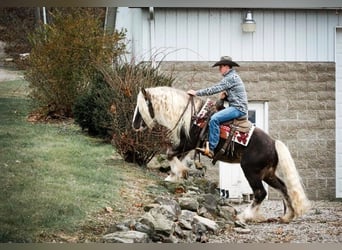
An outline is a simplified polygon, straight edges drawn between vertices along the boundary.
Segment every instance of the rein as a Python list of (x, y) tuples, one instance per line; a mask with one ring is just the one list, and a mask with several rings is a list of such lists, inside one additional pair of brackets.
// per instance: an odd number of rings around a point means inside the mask
[(196, 112), (194, 102), (194, 97), (191, 95), (190, 95), (186, 106), (185, 107), (177, 122), (173, 128), (167, 133), (170, 134), (176, 129), (176, 128), (179, 124), (179, 123), (184, 115), (190, 103), (191, 103), (192, 108), (191, 111), (191, 116), (192, 118), (195, 112)]

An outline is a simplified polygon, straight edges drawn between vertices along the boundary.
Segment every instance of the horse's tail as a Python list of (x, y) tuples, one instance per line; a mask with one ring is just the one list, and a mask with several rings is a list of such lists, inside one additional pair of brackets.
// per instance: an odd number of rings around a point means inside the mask
[(277, 168), (280, 170), (283, 175), (284, 181), (287, 188), (287, 191), (291, 201), (291, 204), (294, 210), (295, 217), (298, 217), (304, 214), (308, 211), (310, 207), (310, 203), (306, 196), (302, 183), (294, 162), (290, 153), (286, 145), (280, 141), (276, 139), (275, 145), (278, 156), (278, 164)]

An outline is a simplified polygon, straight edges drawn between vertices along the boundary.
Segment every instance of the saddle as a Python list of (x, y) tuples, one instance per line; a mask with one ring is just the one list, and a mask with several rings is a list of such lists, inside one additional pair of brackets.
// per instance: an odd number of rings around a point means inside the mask
[(246, 115), (241, 117), (222, 123), (220, 126), (220, 137), (226, 139), (227, 135), (225, 134), (231, 130), (231, 128), (235, 128), (235, 130), (244, 133), (248, 133), (250, 129), (252, 124), (251, 123), (248, 119), (248, 116)]
[[(248, 114), (235, 119), (225, 122), (220, 125), (220, 138), (225, 140), (223, 147), (216, 153), (213, 159), (213, 164), (215, 164), (218, 159), (224, 154), (228, 154), (229, 152), (233, 155), (234, 147), (234, 142), (240, 143), (246, 147), (253, 132), (254, 128), (253, 124), (248, 120)], [(207, 101), (195, 118), (194, 120), (194, 124), (202, 129), (199, 142), (204, 140), (204, 138), (207, 134), (207, 125), (210, 118), (211, 114), (215, 112), (211, 112), (214, 105), (213, 101), (207, 100)], [(216, 106), (216, 110), (218, 110), (217, 105)]]
[(220, 137), (225, 140), (224, 145), (218, 151), (215, 155), (213, 161), (214, 165), (220, 157), (225, 154), (229, 154), (233, 155), (234, 151), (234, 143), (238, 143), (244, 146), (247, 146), (250, 138), (254, 130), (254, 125), (248, 120), (247, 115), (242, 117), (238, 118), (220, 125)]

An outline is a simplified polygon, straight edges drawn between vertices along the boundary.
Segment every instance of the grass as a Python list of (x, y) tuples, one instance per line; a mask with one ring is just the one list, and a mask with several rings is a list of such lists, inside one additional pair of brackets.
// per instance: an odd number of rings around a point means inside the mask
[(92, 217), (97, 216), (106, 207), (113, 207), (115, 212), (124, 212), (125, 201), (130, 202), (129, 196), (123, 196), (123, 190), (131, 188), (130, 181), (141, 178), (148, 180), (154, 177), (138, 168), (127, 164), (120, 160), (115, 163), (111, 158), (113, 154), (113, 147), (97, 139), (85, 136), (79, 127), (70, 122), (54, 124), (38, 123), (33, 124), (26, 121), (30, 106), (30, 102), (25, 96), (27, 82), (21, 80), (15, 81), (0, 82), (0, 223), (0, 242), (33, 242), (40, 241), (39, 237), (54, 234), (61, 232), (65, 234), (74, 234), (85, 226), (85, 221), (93, 221)]

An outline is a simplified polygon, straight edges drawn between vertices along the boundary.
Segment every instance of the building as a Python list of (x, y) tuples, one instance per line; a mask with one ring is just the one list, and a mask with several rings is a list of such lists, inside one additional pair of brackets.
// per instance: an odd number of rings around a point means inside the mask
[[(210, 66), (223, 55), (229, 55), (241, 65), (237, 70), (245, 83), (251, 105), (260, 106), (263, 111), (262, 118), (265, 128), (273, 138), (281, 140), (289, 147), (301, 176), (310, 199), (325, 199), (342, 198), (342, 1), (319, 0), (315, 1), (300, 0), (296, 1), (242, 1), (213, 1), (211, 6), (201, 6), (168, 7), (118, 8), (116, 26), (126, 28), (132, 57), (136, 60), (151, 60), (157, 63), (161, 61), (161, 69), (172, 72), (176, 77), (175, 87), (185, 89), (196, 89), (213, 84), (221, 78), (216, 68)], [(242, 25), (248, 11), (255, 22), (255, 31), (243, 32)]]

